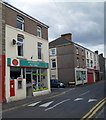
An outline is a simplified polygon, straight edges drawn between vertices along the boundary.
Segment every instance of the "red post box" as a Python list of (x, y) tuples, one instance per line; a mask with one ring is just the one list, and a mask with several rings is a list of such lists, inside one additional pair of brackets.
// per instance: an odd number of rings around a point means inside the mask
[(13, 96), (15, 96), (15, 85), (14, 80), (11, 80), (10, 83), (10, 97)]

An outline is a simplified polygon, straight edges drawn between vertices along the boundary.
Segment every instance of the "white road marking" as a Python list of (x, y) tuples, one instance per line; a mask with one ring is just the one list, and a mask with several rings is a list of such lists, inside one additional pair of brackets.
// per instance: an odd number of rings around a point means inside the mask
[(85, 99), (83, 98), (77, 98), (73, 101), (79, 101)]
[(38, 102), (27, 105), (31, 107), (32, 107), (36, 105), (42, 101), (38, 101)]
[(51, 103), (55, 102), (53, 101), (46, 103), (39, 106), (40, 107), (48, 107)]
[(98, 101), (97, 100), (97, 99), (89, 99), (88, 102)]
[(86, 91), (88, 92), (83, 93), (80, 95), (78, 96), (82, 96), (90, 92), (91, 91)]
[(59, 105), (70, 100), (71, 99), (68, 99), (64, 100), (58, 103), (53, 106), (46, 109), (44, 110), (47, 111), (54, 108)]

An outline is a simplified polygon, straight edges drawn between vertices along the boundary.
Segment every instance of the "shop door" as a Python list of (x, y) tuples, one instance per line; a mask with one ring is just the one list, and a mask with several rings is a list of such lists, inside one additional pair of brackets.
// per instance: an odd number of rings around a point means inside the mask
[(10, 83), (10, 97), (15, 96), (15, 85), (14, 80), (11, 80)]
[(88, 81), (88, 83), (93, 83), (94, 81), (93, 73), (87, 73)]
[(26, 96), (32, 96), (32, 74), (30, 73), (26, 73)]

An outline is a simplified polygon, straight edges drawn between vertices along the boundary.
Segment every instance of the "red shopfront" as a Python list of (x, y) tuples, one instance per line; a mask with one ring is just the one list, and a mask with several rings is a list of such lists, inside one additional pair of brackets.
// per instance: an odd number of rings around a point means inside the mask
[(87, 75), (88, 81), (89, 84), (94, 83), (94, 71), (87, 71)]

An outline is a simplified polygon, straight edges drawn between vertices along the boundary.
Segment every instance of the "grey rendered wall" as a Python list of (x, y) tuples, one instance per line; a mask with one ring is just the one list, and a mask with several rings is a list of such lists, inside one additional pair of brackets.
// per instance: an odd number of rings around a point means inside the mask
[(62, 46), (57, 48), (57, 57), (58, 71), (58, 77), (60, 81), (62, 81), (67, 84), (68, 82), (73, 81), (75, 80), (74, 75), (75, 74), (74, 71), (74, 48), (73, 50), (74, 46), (72, 45), (65, 45), (67, 46)]

